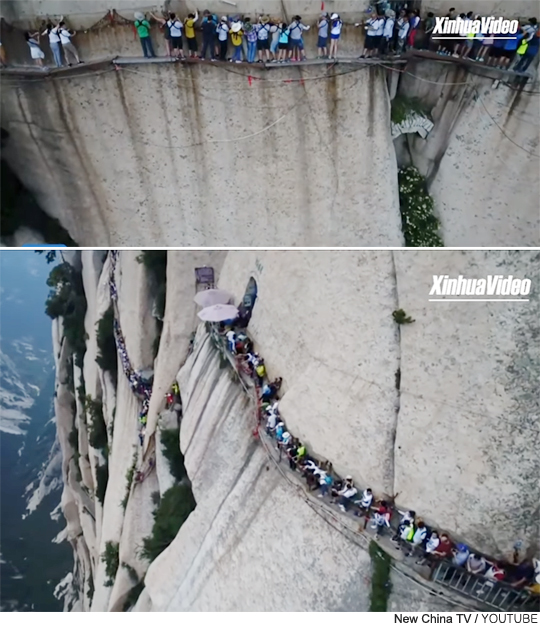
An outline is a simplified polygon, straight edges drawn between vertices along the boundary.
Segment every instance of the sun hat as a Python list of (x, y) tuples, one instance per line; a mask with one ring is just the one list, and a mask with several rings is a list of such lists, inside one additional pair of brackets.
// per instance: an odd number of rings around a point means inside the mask
[(231, 28), (232, 32), (236, 32), (235, 33), (240, 31), (242, 27), (242, 24), (239, 22), (235, 22), (232, 26)]
[(222, 16), (221, 19), (222, 22), (227, 22), (228, 20), (226, 16)]
[(331, 16), (331, 18), (332, 20), (340, 18), (338, 17), (340, 16), (336, 13), (333, 13)]
[(261, 17), (261, 23), (263, 24), (267, 24), (269, 21), (269, 16), (265, 15)]

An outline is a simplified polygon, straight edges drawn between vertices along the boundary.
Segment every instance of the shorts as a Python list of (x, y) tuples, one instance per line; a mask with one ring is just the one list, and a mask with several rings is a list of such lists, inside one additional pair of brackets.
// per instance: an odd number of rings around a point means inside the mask
[(326, 48), (327, 46), (327, 42), (328, 38), (319, 36), (318, 39), (317, 47), (320, 48)]
[(334, 40), (338, 40), (340, 38), (340, 34), (331, 34), (331, 39)]
[(365, 44), (365, 48), (369, 50), (378, 48), (380, 44), (381, 36), (374, 36), (366, 35)]
[(289, 45), (288, 43), (284, 43), (280, 42), (278, 45), (279, 50), (287, 50), (289, 49)]
[(295, 47), (296, 47), (300, 50), (303, 50), (304, 48), (303, 42), (302, 39), (290, 39), (290, 40), (289, 44), (291, 49)]
[(185, 38), (187, 39), (188, 49), (190, 51), (196, 52), (198, 51), (198, 47), (196, 38)]
[(269, 41), (268, 39), (258, 39), (257, 42), (257, 50), (269, 50), (270, 46)]
[(465, 42), (465, 43), (468, 48), (472, 48), (474, 40), (475, 39), (467, 38)]
[(182, 36), (178, 37), (172, 37), (170, 38), (171, 44), (173, 49), (182, 49)]
[(502, 56), (503, 50), (502, 48), (496, 47), (494, 46), (490, 48), (489, 52), (489, 56), (495, 58), (499, 58)]
[(516, 50), (510, 50), (502, 49), (502, 54), (501, 56), (511, 60), (515, 56), (516, 52)]

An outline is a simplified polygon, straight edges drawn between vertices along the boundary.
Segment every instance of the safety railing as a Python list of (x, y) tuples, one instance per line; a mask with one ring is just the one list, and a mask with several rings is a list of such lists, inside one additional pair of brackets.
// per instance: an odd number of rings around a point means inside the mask
[(538, 598), (525, 590), (517, 589), (506, 583), (489, 579), (485, 577), (472, 574), (462, 568), (447, 562), (440, 562), (435, 568), (431, 577), (434, 582), (456, 591), (467, 597), (481, 602), (501, 611), (538, 611)]

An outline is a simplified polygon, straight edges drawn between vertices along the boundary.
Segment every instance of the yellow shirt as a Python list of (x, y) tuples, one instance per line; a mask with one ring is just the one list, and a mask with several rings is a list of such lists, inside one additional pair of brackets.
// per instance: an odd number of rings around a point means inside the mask
[(232, 43), (234, 46), (238, 46), (242, 44), (242, 40), (243, 32), (241, 29), (239, 32), (235, 33), (236, 32), (231, 32), (231, 39)]
[(186, 18), (184, 21), (185, 29), (185, 34), (186, 38), (195, 38), (195, 32), (194, 28), (195, 20)]

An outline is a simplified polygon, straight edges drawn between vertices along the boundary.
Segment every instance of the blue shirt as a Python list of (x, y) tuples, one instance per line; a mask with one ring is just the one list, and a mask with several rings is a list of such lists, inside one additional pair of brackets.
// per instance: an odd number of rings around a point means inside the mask
[(519, 43), (523, 36), (522, 34), (518, 34), (509, 39), (503, 40), (504, 42), (504, 49), (507, 50), (517, 50)]

